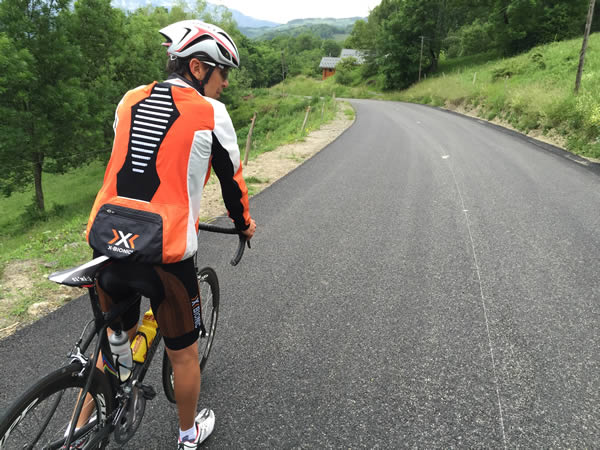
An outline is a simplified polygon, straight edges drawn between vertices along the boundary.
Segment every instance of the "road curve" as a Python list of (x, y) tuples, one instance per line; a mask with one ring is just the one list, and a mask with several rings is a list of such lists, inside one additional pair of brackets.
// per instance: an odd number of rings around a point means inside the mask
[[(429, 107), (401, 103), (352, 100), (358, 114), (355, 124), (327, 148), (251, 200), (251, 209), (259, 227), (251, 249), (236, 269), (227, 264), (236, 243), (231, 238), (201, 235), (200, 258), (219, 272), (223, 299), (216, 343), (202, 381), (201, 405), (214, 408), (218, 422), (206, 448), (435, 448), (594, 447), (600, 440), (599, 326), (600, 322), (600, 171), (567, 158), (566, 153), (486, 123)], [(89, 306), (83, 297), (0, 343), (0, 410), (26, 386), (61, 361), (83, 325)], [(148, 406), (139, 436), (147, 449), (173, 447), (177, 425), (174, 408), (162, 397), (158, 359), (148, 378), (160, 394)]]

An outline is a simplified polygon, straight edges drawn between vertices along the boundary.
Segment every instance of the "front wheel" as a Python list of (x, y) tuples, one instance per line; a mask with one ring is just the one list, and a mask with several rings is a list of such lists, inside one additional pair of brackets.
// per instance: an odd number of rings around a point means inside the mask
[[(205, 332), (201, 334), (197, 342), (200, 361), (200, 370), (203, 371), (206, 365), (212, 346), (216, 330), (219, 308), (219, 285), (216, 272), (211, 268), (207, 267), (196, 271), (197, 275), (201, 302), (201, 311)], [(173, 370), (165, 350), (163, 357), (163, 386), (167, 399), (175, 404)]]
[[(85, 385), (89, 370), (79, 377), (82, 366), (78, 361), (58, 370), (43, 378), (12, 404), (0, 419), (0, 450), (21, 448), (34, 449), (61, 449), (70, 429), (70, 424), (81, 392)], [(87, 423), (74, 432), (70, 448), (96, 449), (106, 447), (108, 440), (107, 418), (112, 413), (112, 397), (108, 380), (100, 370), (93, 368), (94, 372), (89, 394), (93, 404), (91, 416)]]

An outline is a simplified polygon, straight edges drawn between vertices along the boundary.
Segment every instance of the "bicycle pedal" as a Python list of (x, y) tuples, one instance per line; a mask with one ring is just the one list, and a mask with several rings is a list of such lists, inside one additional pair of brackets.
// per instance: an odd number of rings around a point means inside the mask
[(142, 385), (141, 387), (140, 385), (140, 390), (143, 396), (146, 400), (150, 400), (154, 399), (156, 395), (156, 391), (155, 390), (152, 386), (146, 385)]

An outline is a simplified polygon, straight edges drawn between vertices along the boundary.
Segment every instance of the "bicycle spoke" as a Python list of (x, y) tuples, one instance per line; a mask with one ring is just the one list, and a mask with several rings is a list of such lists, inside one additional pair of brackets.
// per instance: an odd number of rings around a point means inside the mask
[(31, 449), (37, 443), (46, 429), (56, 410), (62, 398), (64, 391), (61, 391), (54, 402), (53, 407), (52, 405), (50, 412), (45, 416), (47, 416), (40, 430), (31, 445)]

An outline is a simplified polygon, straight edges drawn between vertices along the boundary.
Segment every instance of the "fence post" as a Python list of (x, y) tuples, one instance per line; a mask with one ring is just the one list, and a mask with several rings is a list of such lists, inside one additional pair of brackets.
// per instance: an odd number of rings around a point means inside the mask
[(306, 112), (306, 113), (303, 124), (301, 130), (301, 135), (303, 135), (310, 111), (311, 107), (309, 106), (308, 105)]
[(325, 104), (325, 100), (323, 100), (321, 115), (321, 123), (323, 122), (324, 116)]
[(475, 84), (477, 76), (477, 72), (474, 73), (473, 84)]
[(244, 164), (245, 167), (248, 163), (249, 150), (250, 150), (253, 131), (257, 114), (256, 111), (253, 116), (249, 132), (247, 138), (245, 152), (243, 165)]

